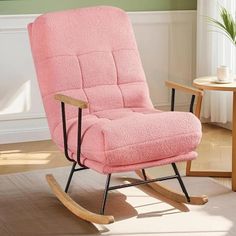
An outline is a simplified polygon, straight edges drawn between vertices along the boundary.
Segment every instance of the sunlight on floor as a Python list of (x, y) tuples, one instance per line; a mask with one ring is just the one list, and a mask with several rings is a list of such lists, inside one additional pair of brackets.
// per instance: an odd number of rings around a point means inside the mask
[(41, 141), (24, 143), (8, 144), (0, 145), (0, 173), (3, 174), (18, 172), (34, 170), (41, 169), (46, 169), (50, 168), (71, 165), (66, 159), (61, 151), (49, 140), (46, 141)]
[(6, 151), (0, 152), (0, 166), (3, 165), (45, 165), (49, 163), (50, 161), (50, 159), (51, 153), (47, 152), (31, 153), (23, 153), (19, 150), (14, 150), (10, 151)]
[(21, 159), (23, 160), (0, 160), (0, 166), (4, 165), (8, 165), (6, 166), (11, 165), (44, 165), (49, 163), (49, 160), (27, 160)]
[[(22, 151), (19, 150), (11, 150), (7, 151), (0, 151), (1, 155), (6, 154), (14, 153), (18, 153)], [(1, 157), (2, 157), (3, 156), (1, 156)]]

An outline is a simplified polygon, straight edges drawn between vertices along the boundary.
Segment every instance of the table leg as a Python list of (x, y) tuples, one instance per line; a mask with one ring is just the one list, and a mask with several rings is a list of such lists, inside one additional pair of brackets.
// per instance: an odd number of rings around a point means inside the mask
[(233, 110), (232, 127), (232, 190), (235, 191), (236, 191), (236, 92), (233, 92)]

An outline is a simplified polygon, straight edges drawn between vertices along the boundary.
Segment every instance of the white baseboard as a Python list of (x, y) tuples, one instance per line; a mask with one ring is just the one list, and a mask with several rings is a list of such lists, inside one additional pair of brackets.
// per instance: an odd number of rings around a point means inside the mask
[(16, 119), (9, 120), (1, 120), (0, 123), (0, 144), (14, 143), (31, 141), (46, 140), (51, 138), (49, 130), (46, 119), (45, 117), (38, 118), (34, 117), (34, 118), (30, 117), (23, 119), (17, 119), (14, 117)]
[(25, 128), (21, 130), (9, 130), (5, 132), (2, 132), (0, 136), (0, 144), (14, 143), (25, 142), (34, 141), (47, 140), (51, 139), (50, 133), (48, 128), (46, 127), (42, 127), (38, 128), (33, 128), (29, 129)]
[(204, 123), (211, 123), (209, 124), (217, 126), (230, 130), (232, 130), (232, 122), (222, 123), (217, 122), (213, 122), (209, 119), (211, 118), (201, 118), (201, 122)]

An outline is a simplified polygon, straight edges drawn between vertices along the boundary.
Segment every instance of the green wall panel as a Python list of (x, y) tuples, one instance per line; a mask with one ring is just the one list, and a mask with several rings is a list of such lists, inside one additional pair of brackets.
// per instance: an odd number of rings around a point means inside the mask
[(51, 11), (55, 11), (74, 8), (90, 6), (101, 5), (107, 5), (116, 6), (121, 8), (127, 11), (156, 11), (179, 10), (196, 10), (197, 4), (197, 0), (0, 0), (0, 14), (25, 14), (42, 13)]

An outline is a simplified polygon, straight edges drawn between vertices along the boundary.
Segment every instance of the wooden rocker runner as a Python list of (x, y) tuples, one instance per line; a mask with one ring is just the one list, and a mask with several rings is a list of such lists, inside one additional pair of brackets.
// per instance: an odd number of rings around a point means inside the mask
[[(194, 204), (204, 204), (208, 201), (206, 196), (194, 197), (189, 196), (176, 166), (175, 162), (190, 161), (197, 157), (195, 150), (201, 139), (201, 124), (198, 118), (200, 113), (202, 91), (167, 81), (166, 85), (172, 89), (172, 97), (171, 112), (165, 112), (159, 111), (154, 108), (149, 96), (148, 88), (131, 24), (126, 13), (117, 8), (109, 7), (91, 7), (41, 15), (32, 23), (28, 27), (32, 52), (34, 59), (39, 85), (50, 130), (52, 139), (57, 146), (64, 151), (66, 158), (73, 163), (66, 187), (64, 192), (51, 174), (46, 176), (47, 180), (53, 192), (62, 203), (74, 214), (84, 220), (100, 224), (108, 224), (114, 222), (113, 216), (104, 215), (108, 191), (143, 184), (147, 184), (159, 193), (178, 202)], [(67, 193), (74, 173), (82, 171), (87, 169), (91, 169), (107, 176), (100, 214), (90, 212), (71, 199)], [(136, 171), (143, 179), (137, 182), (115, 186), (110, 186), (111, 174), (126, 171)], [(192, 94), (190, 106), (190, 112), (174, 112), (175, 89)], [(150, 167), (166, 165), (173, 165), (174, 175), (151, 179), (146, 175), (145, 169)], [(182, 194), (177, 193), (156, 182), (170, 179), (177, 179), (184, 193)], [(195, 98), (197, 97), (195, 115), (192, 114)]]

